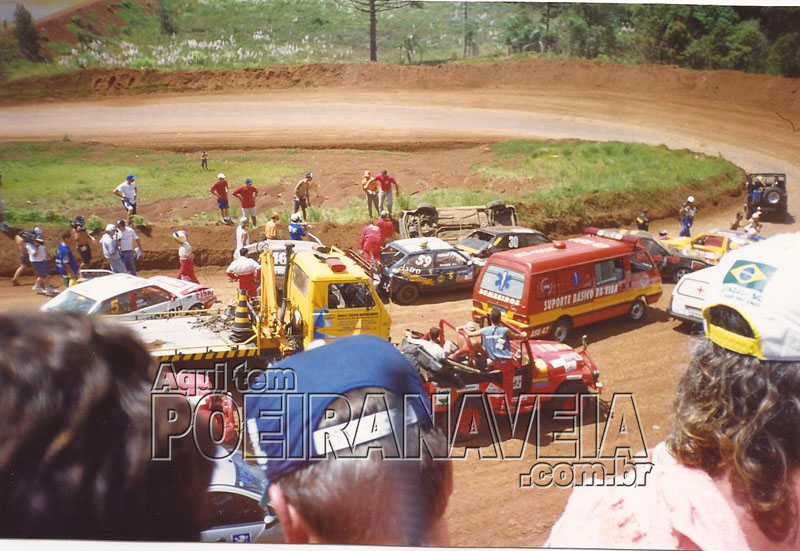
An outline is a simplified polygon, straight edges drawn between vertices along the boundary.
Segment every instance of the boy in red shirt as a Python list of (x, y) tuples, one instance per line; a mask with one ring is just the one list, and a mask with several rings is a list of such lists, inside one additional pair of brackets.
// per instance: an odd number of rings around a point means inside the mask
[(242, 217), (251, 217), (253, 227), (257, 226), (256, 210), (255, 205), (255, 199), (258, 193), (258, 189), (253, 185), (253, 181), (248, 177), (245, 181), (245, 185), (240, 187), (233, 191), (232, 195), (238, 198), (241, 203)]
[(228, 224), (233, 224), (229, 214), (229, 203), (227, 194), (228, 184), (223, 173), (219, 173), (215, 182), (208, 190), (217, 198), (217, 205), (219, 209), (223, 223)]
[(364, 227), (361, 233), (359, 243), (359, 248), (362, 252), (367, 260), (371, 262), (380, 263), (380, 256), (381, 250), (384, 244), (384, 240), (380, 228), (371, 221)]
[(395, 230), (394, 224), (387, 210), (383, 210), (380, 214), (380, 218), (375, 224), (380, 228), (383, 239), (386, 244), (394, 240)]

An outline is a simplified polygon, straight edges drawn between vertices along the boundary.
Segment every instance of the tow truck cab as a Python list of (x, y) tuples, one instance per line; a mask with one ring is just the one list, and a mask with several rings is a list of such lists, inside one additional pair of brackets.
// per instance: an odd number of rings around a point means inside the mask
[(313, 342), (322, 340), (326, 342), (339, 337), (365, 333), (388, 339), (391, 326), (391, 318), (375, 290), (369, 277), (357, 263), (334, 249), (321, 248), (316, 251), (303, 251), (294, 253), (287, 274), (287, 300), (294, 311), (293, 315), (303, 321), (302, 331), (304, 349)]

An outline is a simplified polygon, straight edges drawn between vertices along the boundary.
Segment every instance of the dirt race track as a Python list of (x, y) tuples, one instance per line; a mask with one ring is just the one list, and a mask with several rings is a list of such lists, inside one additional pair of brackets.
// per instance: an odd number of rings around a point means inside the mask
[[(593, 64), (589, 73), (585, 61), (574, 64), (580, 78), (572, 77), (565, 62), (554, 62), (553, 74), (521, 79), (523, 83), (498, 85), (488, 66), (484, 82), (493, 84), (447, 85), (431, 77), (426, 83), (402, 81), (398, 90), (377, 85), (376, 90), (335, 85), (327, 88), (246, 90), (232, 92), (161, 95), (16, 104), (0, 107), (0, 140), (53, 139), (68, 134), (73, 141), (95, 141), (123, 145), (146, 145), (185, 150), (200, 147), (264, 148), (269, 147), (337, 148), (346, 147), (413, 150), (448, 149), (457, 144), (479, 144), (506, 137), (578, 138), (635, 141), (722, 155), (749, 171), (779, 171), (788, 173), (790, 213), (800, 213), (800, 162), (797, 157), (800, 134), (794, 132), (793, 117), (800, 123), (798, 81), (727, 73), (695, 73), (668, 68), (623, 68)], [(523, 460), (478, 460), (473, 451), (466, 461), (456, 461), (455, 489), (448, 514), (453, 544), (474, 546), (536, 546), (543, 543), (568, 498), (569, 489), (519, 489), (519, 476), (534, 464), (536, 447), (527, 446)], [(666, 436), (669, 408), (676, 382), (687, 362), (692, 338), (664, 313), (673, 285), (665, 285), (663, 298), (638, 326), (619, 320), (585, 328), (592, 356), (600, 368), (606, 398), (617, 392), (633, 392), (647, 445), (652, 447)], [(424, 298), (421, 304), (409, 307), (390, 306), (394, 321), (393, 338), (399, 340), (405, 327), (424, 329), (443, 316), (459, 322), (466, 321), (471, 306), (468, 294)], [(0, 279), (1, 308), (29, 307), (43, 301)], [(726, 226), (737, 206), (708, 215), (701, 204), (695, 230)], [(218, 267), (201, 269), (199, 279), (218, 288), (226, 299), (230, 293)], [(784, 225), (766, 224), (765, 235), (797, 229), (795, 223)], [(654, 224), (655, 228), (677, 229), (674, 220)], [(507, 446), (519, 448), (520, 440), (511, 440)], [(542, 452), (555, 444), (541, 441)]]

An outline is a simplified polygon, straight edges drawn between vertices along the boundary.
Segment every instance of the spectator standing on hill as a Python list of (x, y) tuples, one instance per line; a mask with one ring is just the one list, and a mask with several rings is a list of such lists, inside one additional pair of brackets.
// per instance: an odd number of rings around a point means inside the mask
[(637, 230), (648, 231), (649, 227), (649, 219), (647, 216), (647, 209), (643, 209), (641, 213), (637, 216), (636, 220)]
[(116, 237), (116, 228), (114, 224), (108, 224), (105, 228), (105, 232), (100, 241), (104, 257), (108, 261), (110, 270), (115, 273), (128, 273), (120, 254), (119, 243)]
[(248, 225), (249, 225), (247, 216), (240, 219), (240, 223), (236, 230), (236, 247), (235, 251), (234, 256), (243, 248), (247, 247), (250, 243), (250, 238), (248, 230)]
[(393, 200), (392, 185), (398, 197), (400, 195), (398, 185), (395, 179), (385, 170), (382, 170), (380, 175), (375, 178), (379, 185), (379, 208), (381, 211), (386, 210), (392, 215)]
[(365, 199), (368, 211), (368, 216), (371, 220), (373, 217), (373, 206), (377, 215), (379, 211), (378, 194), (378, 183), (371, 175), (370, 171), (366, 170), (362, 179), (361, 184), (362, 190), (365, 195)]
[(394, 240), (395, 233), (395, 229), (394, 224), (387, 210), (383, 210), (380, 214), (380, 219), (375, 223), (380, 229), (383, 237), (384, 243), (388, 243)]
[(179, 243), (178, 253), (180, 266), (177, 278), (183, 280), (199, 283), (195, 274), (193, 259), (192, 247), (188, 241), (188, 233), (184, 230), (178, 230), (172, 233), (173, 239)]
[(302, 216), (304, 220), (307, 218), (307, 213), (306, 209), (311, 206), (310, 197), (310, 189), (313, 182), (313, 174), (309, 171), (296, 185), (294, 189), (293, 202), (293, 213), (296, 213), (300, 208), (302, 211)]
[(92, 257), (91, 246), (89, 245), (97, 240), (86, 230), (86, 223), (85, 219), (82, 215), (78, 215), (70, 222), (73, 229), (73, 237), (78, 253), (82, 259), (78, 269), (81, 270), (89, 268)]
[(229, 212), (228, 187), (228, 183), (223, 173), (219, 173), (216, 180), (209, 189), (210, 193), (216, 197), (217, 206), (220, 211), (220, 215), (223, 223), (228, 224), (233, 224)]
[(684, 237), (691, 237), (690, 229), (693, 223), (696, 213), (695, 199), (693, 196), (689, 196), (683, 205), (680, 212), (680, 222), (681, 228), (679, 236)]
[(379, 264), (381, 259), (381, 250), (384, 244), (384, 240), (380, 228), (370, 220), (362, 230), (359, 241), (359, 247), (366, 259), (375, 264)]
[(43, 240), (43, 232), (40, 227), (35, 227), (32, 232), (34, 236), (33, 242), (26, 242), (26, 248), (31, 266), (35, 270), (37, 277), (32, 290), (38, 294), (53, 296), (58, 292), (50, 285), (49, 280), (50, 269), (48, 263), (49, 254)]
[(141, 258), (142, 252), (140, 241), (136, 231), (126, 225), (125, 220), (121, 219), (117, 221), (117, 233), (116, 237), (119, 244), (120, 254), (127, 271), (132, 275), (137, 276), (136, 261)]
[(201, 169), (204, 170), (208, 170), (208, 156), (207, 151), (203, 150), (200, 157), (201, 161)]
[(79, 275), (79, 270), (78, 265), (71, 250), (72, 232), (68, 230), (62, 234), (62, 239), (57, 250), (55, 260), (55, 265), (56, 269), (63, 279), (63, 283), (65, 287), (69, 287), (73, 282), (77, 282)]
[(671, 549), (747, 549), (769, 551), (800, 549), (800, 512), (797, 506), (800, 490), (800, 382), (800, 295), (796, 292), (799, 264), (800, 235), (782, 234), (741, 249), (735, 258), (723, 256), (715, 270), (702, 314), (705, 334), (694, 346), (692, 357), (680, 380), (673, 403), (670, 436), (651, 451), (649, 474), (641, 484), (638, 472), (633, 486), (617, 478), (599, 487), (575, 487), (562, 516), (554, 525), (546, 545), (560, 548)]
[(233, 191), (232, 195), (238, 198), (241, 203), (242, 217), (251, 217), (253, 227), (257, 227), (256, 197), (259, 191), (254, 185), (252, 179), (248, 178), (245, 181), (245, 185), (240, 187)]
[(280, 216), (278, 212), (273, 212), (270, 220), (266, 223), (265, 228), (265, 239), (272, 240), (279, 239), (279, 235), (280, 231), (279, 224)]
[(128, 174), (125, 181), (118, 185), (115, 189), (113, 193), (122, 200), (122, 204), (126, 211), (126, 220), (129, 225), (131, 221), (131, 216), (137, 214), (137, 204), (138, 198), (137, 185), (133, 174)]

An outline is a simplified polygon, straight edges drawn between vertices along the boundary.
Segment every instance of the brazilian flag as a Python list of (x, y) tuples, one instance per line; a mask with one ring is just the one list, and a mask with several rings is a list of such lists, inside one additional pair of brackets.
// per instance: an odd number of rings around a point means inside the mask
[(724, 277), (723, 284), (732, 284), (762, 292), (775, 271), (775, 267), (756, 262), (741, 260), (737, 260)]

